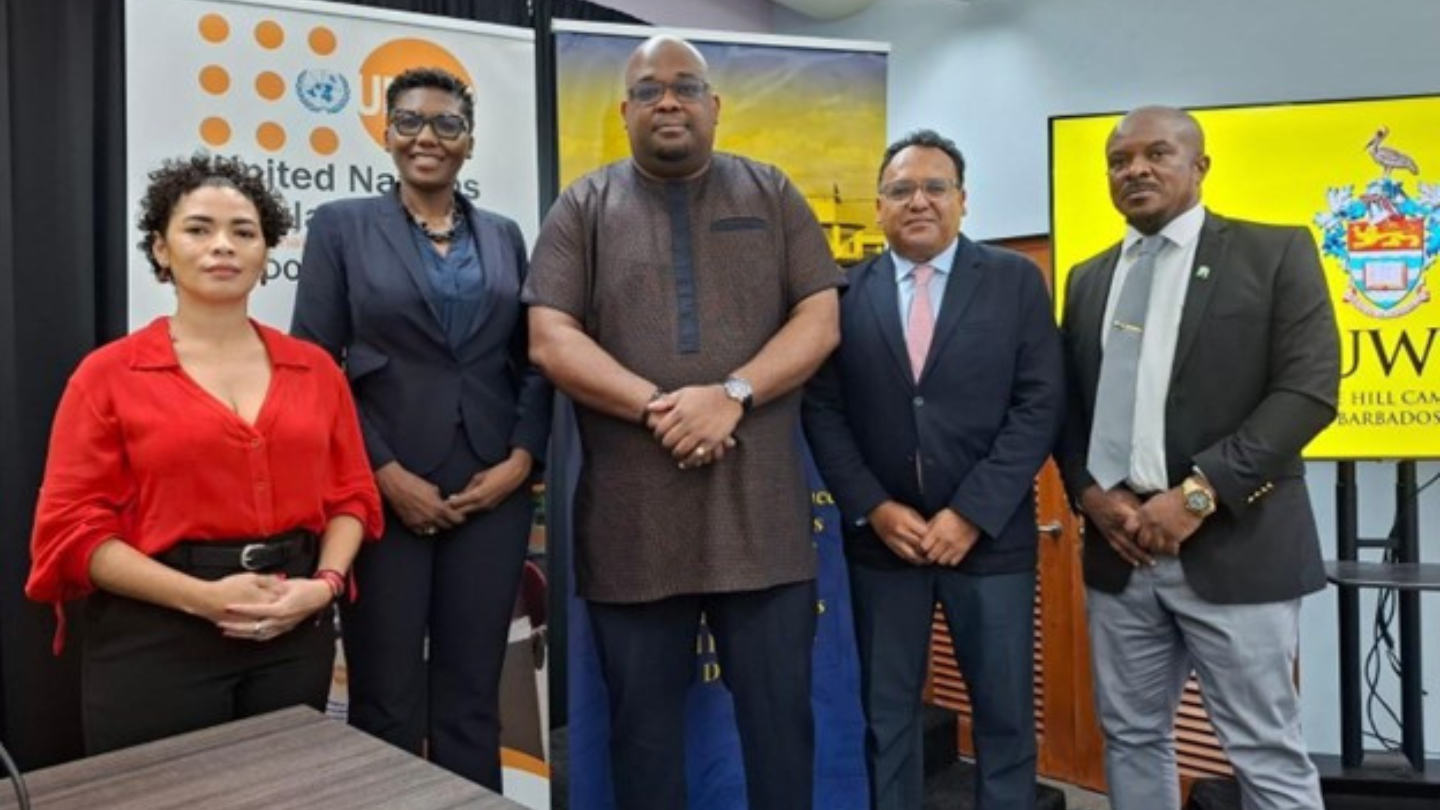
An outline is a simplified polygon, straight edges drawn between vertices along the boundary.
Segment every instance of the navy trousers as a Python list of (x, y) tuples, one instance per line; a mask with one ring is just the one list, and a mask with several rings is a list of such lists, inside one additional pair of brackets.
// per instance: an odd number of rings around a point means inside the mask
[(686, 798), (684, 713), (687, 693), (696, 672), (696, 638), (702, 612), (715, 642), (722, 680), (732, 694), (745, 769), (748, 810), (810, 810), (813, 800), (814, 730), (810, 693), (817, 604), (815, 582), (808, 581), (756, 591), (682, 596), (641, 604), (587, 604), (609, 697), (611, 732), (610, 752), (617, 810), (685, 810)]
[(941, 603), (952, 640), (956, 663), (964, 677), (972, 707), (977, 770), (977, 809), (982, 810), (1033, 810), (1036, 799), (1036, 745), (1033, 708), (1033, 604), (1036, 580), (1034, 572), (985, 576), (966, 575), (950, 569), (923, 566), (889, 571), (852, 564), (849, 570), (862, 680), (862, 700), (867, 720), (866, 753), (873, 810), (919, 810), (922, 806), (923, 763), (921, 702), (935, 602)]
[[(499, 754), (499, 682), (532, 519), (532, 501), (524, 485), (493, 511), (473, 514), (461, 525), (433, 536), (415, 536), (387, 507), (385, 536), (377, 543), (366, 543), (354, 563), (360, 598), (341, 603), (342, 630), (349, 676), (350, 724), (416, 755), (427, 753), (432, 762), (499, 793), (502, 787)], [(460, 437), (442, 468), (426, 476), (446, 494), (459, 491), (482, 466)]]

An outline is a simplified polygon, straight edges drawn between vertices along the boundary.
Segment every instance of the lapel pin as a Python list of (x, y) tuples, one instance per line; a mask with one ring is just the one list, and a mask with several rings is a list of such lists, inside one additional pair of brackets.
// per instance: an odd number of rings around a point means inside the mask
[(1201, 265), (1196, 272), (1196, 278), (1200, 280), (1204, 280), (1208, 279), (1210, 272), (1208, 265)]

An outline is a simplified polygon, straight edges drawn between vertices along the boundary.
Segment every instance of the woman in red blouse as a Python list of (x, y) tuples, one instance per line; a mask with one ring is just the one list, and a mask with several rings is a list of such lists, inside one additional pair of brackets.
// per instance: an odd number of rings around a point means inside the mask
[(272, 248), (291, 226), (288, 211), (242, 162), (199, 155), (167, 163), (153, 174), (141, 208), (141, 245), (159, 280), (176, 287), (175, 313), (92, 352), (72, 375), (57, 412), (32, 538), (33, 565), (25, 592), (34, 600), (59, 603), (84, 596), (82, 715), (88, 753), (96, 753), (301, 703), (324, 709), (335, 651), (330, 605), (344, 591), (349, 569), (363, 539), (383, 531), (379, 501), (345, 379), (321, 350), (248, 319), (248, 302)]

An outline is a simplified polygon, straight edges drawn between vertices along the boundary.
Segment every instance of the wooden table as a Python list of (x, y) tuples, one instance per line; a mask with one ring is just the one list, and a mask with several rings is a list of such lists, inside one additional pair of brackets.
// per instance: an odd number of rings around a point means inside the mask
[[(476, 810), (523, 810), (523, 806), (306, 707), (298, 707), (39, 770), (26, 775), (33, 810), (270, 810), (333, 808), (347, 810), (441, 810), (449, 807)], [(0, 810), (12, 810), (18, 806), (8, 781), (0, 782)]]

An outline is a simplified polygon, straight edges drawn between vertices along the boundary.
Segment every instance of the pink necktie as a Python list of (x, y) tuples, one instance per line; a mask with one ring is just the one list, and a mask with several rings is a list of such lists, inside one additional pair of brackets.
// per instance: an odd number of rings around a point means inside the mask
[(914, 291), (908, 315), (906, 342), (913, 373), (918, 382), (932, 342), (934, 330), (934, 318), (929, 289), (929, 285), (934, 273), (934, 268), (928, 265), (918, 265), (913, 271)]

